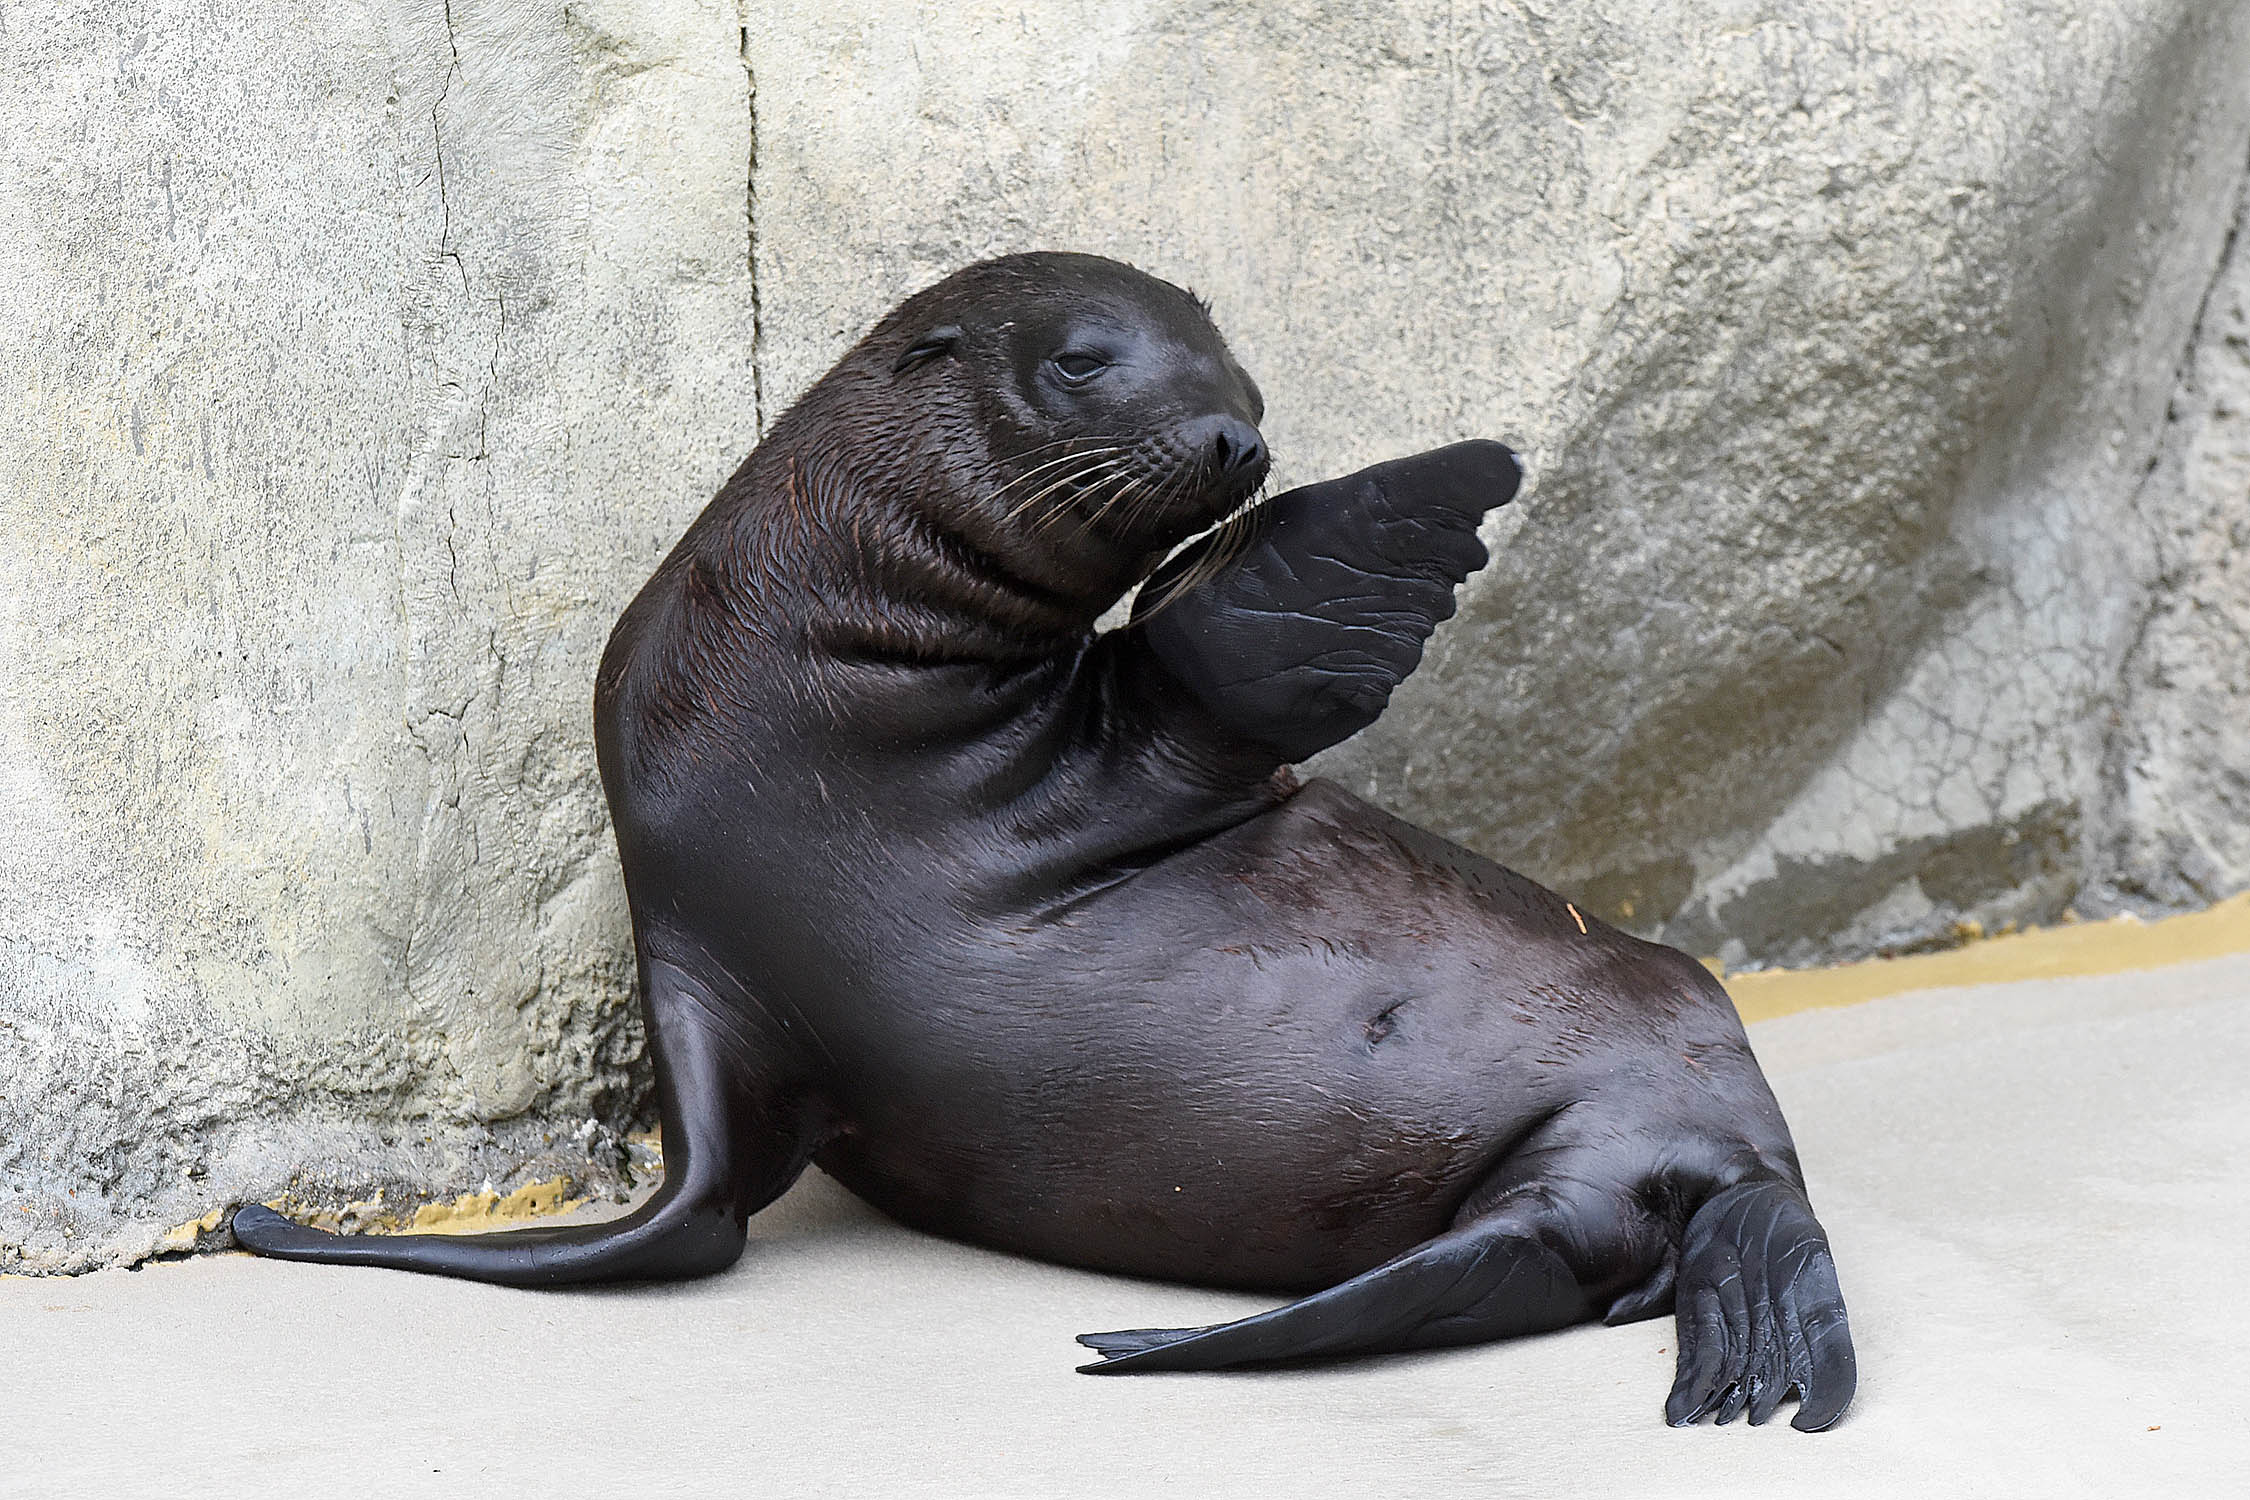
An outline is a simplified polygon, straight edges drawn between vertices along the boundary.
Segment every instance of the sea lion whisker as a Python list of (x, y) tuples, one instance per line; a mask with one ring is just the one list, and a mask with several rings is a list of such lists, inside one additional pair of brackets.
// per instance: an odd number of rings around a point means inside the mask
[[(1129, 488), (1138, 479), (1135, 471), (1120, 462), (1113, 465), (1096, 478), (1081, 486), (1062, 503), (1053, 506), (1033, 523), (1033, 531), (1042, 531), (1063, 516), (1094, 501), (1108, 487), (1114, 486), (1120, 491)], [(1111, 502), (1103, 501), (1104, 508)]]
[(1069, 436), (1050, 440), (1022, 450), (992, 457), (984, 461), (984, 467), (993, 468), (1023, 461), (1049, 451), (1076, 445), (1079, 451), (1086, 451), (1096, 446), (1125, 444), (1132, 440), (1127, 435), (1107, 434)]
[(1083, 517), (1079, 529), (1082, 536), (1096, 531), (1112, 510), (1123, 504), (1127, 506), (1127, 515), (1138, 510), (1142, 499), (1152, 491), (1155, 482), (1144, 476), (1136, 476), (1134, 482), (1121, 487), (1092, 513)]
[(1081, 534), (1092, 533), (1110, 512), (1129, 497), (1136, 497), (1151, 488), (1151, 483), (1145, 475), (1131, 474), (1127, 483), (1122, 485), (1104, 501), (1098, 509), (1084, 519), (1080, 528)]
[(1056, 476), (1039, 489), (1011, 506), (1003, 517), (1003, 521), (1014, 521), (1053, 496), (1074, 486), (1082, 489), (1092, 483), (1098, 483), (1110, 472), (1107, 465), (1095, 465)]
[(1202, 485), (1202, 467), (1198, 465), (1173, 475), (1136, 496), (1121, 521), (1121, 529), (1135, 528), (1145, 517), (1171, 505)]
[(1243, 554), (1257, 533), (1256, 509), (1263, 499), (1264, 486), (1203, 536), (1200, 554), (1179, 575), (1155, 586), (1160, 590), (1154, 602), (1143, 606), (1136, 600), (1135, 619), (1144, 620), (1160, 612), (1215, 577)]
[(1108, 459), (1066, 473), (1054, 479), (1042, 489), (1012, 508), (1006, 517), (1011, 520), (1052, 496), (1075, 487), (1082, 494), (1107, 481), (1117, 472), (1124, 472), (1121, 459)]
[(1076, 449), (1045, 459), (1019, 472), (995, 488), (999, 491), (1004, 491), (1058, 467), (1092, 458), (1106, 456), (1123, 450), (1112, 445), (1093, 449)]
[[(1037, 476), (1044, 487), (1040, 494), (1050, 493), (1053, 485), (1069, 483), (1082, 476), (1093, 474), (1121, 461), (1127, 450), (1120, 448), (1084, 453), (1074, 453), (1041, 465), (996, 489), (991, 498), (996, 501), (1006, 496), (1009, 490)], [(1066, 468), (1059, 477), (1051, 471), (1069, 464), (1077, 464), (1077, 468)], [(1020, 505), (1009, 512), (1010, 518), (1021, 513), (1027, 506)]]
[[(1112, 442), (1089, 447), (1080, 446), (1056, 456), (1044, 459), (1002, 483), (997, 492), (1002, 492), (1038, 474), (1074, 460), (1100, 455), (1116, 454), (1126, 451), (1126, 445)], [(996, 461), (987, 467), (998, 468), (1003, 463), (1016, 463), (1035, 456), (1056, 445), (1049, 444), (1021, 455), (1016, 455), (1004, 461)], [(1071, 439), (1070, 443), (1077, 443), (1081, 440)]]

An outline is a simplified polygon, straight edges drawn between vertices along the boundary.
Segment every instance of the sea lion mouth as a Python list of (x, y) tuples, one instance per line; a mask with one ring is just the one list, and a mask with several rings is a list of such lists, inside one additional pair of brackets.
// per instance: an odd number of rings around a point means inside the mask
[(1203, 459), (1182, 459), (1171, 453), (1156, 454), (1127, 480), (1091, 487), (1073, 500), (1086, 530), (1109, 541), (1129, 546), (1171, 545), (1226, 518), (1258, 492), (1268, 467), (1261, 446), (1257, 460), (1222, 466)]
[(1130, 438), (1068, 439), (1033, 452), (996, 494), (1010, 528), (1035, 533), (1065, 526), (1116, 543), (1143, 547), (1152, 541), (1166, 545), (1211, 526), (1240, 509), (1261, 487), (1270, 469), (1270, 455), (1258, 429), (1237, 417), (1216, 416), (1183, 423), (1167, 431)]

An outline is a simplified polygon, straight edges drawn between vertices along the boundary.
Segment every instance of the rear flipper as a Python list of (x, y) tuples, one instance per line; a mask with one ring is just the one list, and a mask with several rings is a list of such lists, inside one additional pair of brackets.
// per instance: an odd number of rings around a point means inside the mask
[(1086, 1334), (1077, 1341), (1105, 1355), (1103, 1362), (1080, 1367), (1088, 1373), (1207, 1370), (1285, 1360), (1370, 1354), (1484, 1342), (1563, 1327), (1589, 1317), (1588, 1302), (1564, 1261), (1512, 1220), (1494, 1218), (1463, 1225), (1353, 1279), (1278, 1309), (1215, 1327)]
[(1848, 1407), (1856, 1387), (1856, 1364), (1843, 1302), (1827, 1239), (1802, 1192), (1782, 1181), (1762, 1180), (1735, 1185), (1708, 1200), (1689, 1222), (1678, 1262), (1675, 1298), (1678, 1338), (1677, 1378), (1666, 1406), (1667, 1422), (1680, 1427), (1711, 1413), (1721, 1425), (1747, 1410), (1751, 1425), (1765, 1422), (1793, 1388), (1801, 1400), (1792, 1427), (1815, 1432), (1832, 1425)]
[(823, 1139), (802, 1089), (794, 1084), (786, 1050), (745, 1020), (755, 1008), (717, 1000), (715, 990), (676, 965), (652, 959), (644, 967), (644, 1001), (663, 1129), (666, 1180), (649, 1202), (627, 1217), (602, 1223), (535, 1227), (482, 1235), (339, 1235), (301, 1225), (255, 1203), (236, 1210), (231, 1227), (239, 1245), (258, 1254), (286, 1260), (388, 1267), (519, 1286), (684, 1278), (712, 1274), (735, 1262), (746, 1244), (748, 1217), (791, 1185)]
[[(1666, 1406), (1667, 1421), (1681, 1426), (1713, 1412), (1722, 1424), (1747, 1410), (1752, 1424), (1765, 1423), (1793, 1388), (1802, 1399), (1792, 1426), (1813, 1432), (1834, 1424), (1851, 1401), (1857, 1377), (1846, 1317), (1827, 1241), (1801, 1190), (1780, 1180), (1757, 1180), (1721, 1190), (1689, 1220), (1676, 1260), (1668, 1255), (1638, 1288), (1609, 1305), (1608, 1321), (1625, 1322), (1676, 1306), (1680, 1339), (1677, 1382)], [(1352, 1356), (1490, 1341), (1560, 1328), (1592, 1317), (1597, 1307), (1569, 1266), (1527, 1221), (1506, 1210), (1461, 1226), (1353, 1279), (1276, 1310), (1208, 1328), (1132, 1330), (1079, 1336), (1105, 1360), (1082, 1368), (1089, 1373), (1210, 1370), (1298, 1359)], [(1636, 1235), (1619, 1235), (1613, 1251), (1641, 1243)], [(1597, 1255), (1588, 1268), (1605, 1261), (1614, 1272), (1623, 1262)]]

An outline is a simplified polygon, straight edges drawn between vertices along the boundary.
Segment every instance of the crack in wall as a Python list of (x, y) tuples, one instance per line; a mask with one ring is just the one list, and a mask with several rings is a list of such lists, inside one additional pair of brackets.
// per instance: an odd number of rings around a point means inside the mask
[(2135, 855), (2135, 842), (2146, 843), (2145, 816), (2134, 811), (2135, 782), (2162, 731), (2135, 707), (2163, 676), (2160, 624), (2180, 607), (2182, 590), (2191, 587), (2198, 563), (2191, 550), (2183, 557), (2177, 529), (2151, 510), (2149, 492), (2161, 483), (2177, 500), (2192, 505), (2194, 429), (2212, 418), (2224, 392), (2200, 389), (2198, 367), (2212, 327), (2215, 301), (2234, 273), (2250, 221), (2250, 149), (2246, 152), (2227, 229), (2201, 292), (2174, 370), (2171, 392), (2151, 458), (2127, 499), (2127, 508), (2148, 536), (2154, 571), (2118, 658), (2117, 677), (2123, 692), (2103, 735), (2099, 790), (2105, 813), (2103, 867), (2093, 875), (2105, 889), (2105, 905), (2169, 911), (2181, 906), (2175, 890), (2168, 899), (2161, 886), (2182, 884), (2206, 900), (2232, 895), (2232, 889), (2210, 890), (2183, 864), (2177, 849), (2161, 858), (2162, 869)]
[[(2231, 270), (2246, 218), (2250, 213), (2250, 155), (2246, 155), (2242, 178), (2237, 187), (2235, 207), (2210, 275), (2198, 300), (2197, 308), (2175, 369), (2175, 387), (2187, 383), (2192, 377), (2194, 360), (2205, 335), (2214, 298)], [(2168, 408), (2167, 416), (2176, 419), (2176, 412)]]
[(761, 299), (757, 198), (759, 137), (757, 82), (750, 52), (747, 0), (737, 0), (738, 30), (738, 53), (746, 83), (748, 110), (748, 135), (745, 196), (746, 254), (752, 327), (750, 361), (754, 430), (761, 441), (766, 431), (763, 348), (765, 327)]
[[(451, 0), (443, 0), (445, 53), (430, 112), (432, 163), (440, 217), (434, 261), (450, 265), (460, 284), (458, 297), (447, 294), (442, 270), (434, 279), (416, 278), (418, 295), (406, 314), (415, 360), (429, 364), (436, 388), (418, 451), (394, 511), (394, 540), (399, 559), (398, 607), (407, 702), (403, 728), (432, 778), (411, 861), (415, 891), (403, 933), (396, 936), (399, 991), (416, 1008), (428, 1002), (417, 977), (418, 949), (439, 902), (431, 884), (440, 860), (436, 819), (461, 813), (462, 777), (474, 774), (474, 751), (467, 728), (470, 709), (489, 687), (454, 680), (465, 668), (416, 634), (417, 616), (465, 607), (462, 506), (447, 477), (454, 463), (476, 464), (488, 506), (498, 479), (491, 471), (490, 403), (499, 381), (499, 360), (509, 327), (505, 294), (479, 298), (455, 242), (444, 113), (456, 80), (467, 81), (458, 23)], [(492, 315), (490, 346), (479, 354), (460, 349), (461, 336), (489, 304)], [(439, 588), (450, 607), (422, 596), (423, 588)], [(449, 731), (432, 733), (432, 721), (443, 719)], [(473, 845), (480, 833), (472, 820), (468, 832)]]
[(438, 253), (441, 258), (451, 260), (461, 276), (464, 293), (469, 289), (465, 266), (450, 244), (450, 207), (445, 178), (443, 133), (439, 114), (450, 91), (452, 80), (461, 72), (461, 60), (456, 27), (450, 0), (444, 0), (444, 16), (450, 60), (431, 108), (431, 122), (435, 175), (441, 211), (441, 228)]

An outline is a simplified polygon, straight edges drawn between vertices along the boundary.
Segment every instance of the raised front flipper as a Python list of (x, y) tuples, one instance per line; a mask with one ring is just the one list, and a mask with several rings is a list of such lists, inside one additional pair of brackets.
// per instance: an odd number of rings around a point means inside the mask
[(693, 1277), (717, 1272), (736, 1261), (745, 1246), (747, 1218), (786, 1190), (823, 1142), (818, 1110), (792, 1078), (784, 1055), (745, 1012), (678, 967), (658, 961), (646, 966), (646, 1011), (663, 1127), (666, 1178), (654, 1197), (629, 1216), (596, 1224), (529, 1228), (481, 1235), (339, 1235), (297, 1224), (260, 1205), (244, 1206), (233, 1215), (233, 1233), (243, 1248), (277, 1259), (406, 1269), (521, 1286)]
[(1472, 441), (1373, 466), (1356, 474), (1287, 492), (1252, 513), (1257, 536), (1244, 553), (1208, 579), (1181, 589), (1197, 567), (1195, 553), (1178, 559), (1143, 588), (1134, 623), (1148, 652), (1226, 730), (1294, 762), (1339, 742), (1376, 720), (1394, 689), (1416, 668), (1429, 635), (1454, 612), (1453, 589), (1488, 560), (1476, 531), (1483, 514), (1513, 498), (1522, 474), (1514, 453), (1497, 442)]
[(1269, 1312), (1211, 1327), (1082, 1334), (1077, 1341), (1105, 1355), (1103, 1362), (1080, 1367), (1084, 1372), (1105, 1374), (1205, 1370), (1297, 1359), (1365, 1355), (1490, 1341), (1564, 1327), (1589, 1316), (1587, 1299), (1564, 1261), (1510, 1219), (1494, 1217), (1457, 1228), (1349, 1281)]

